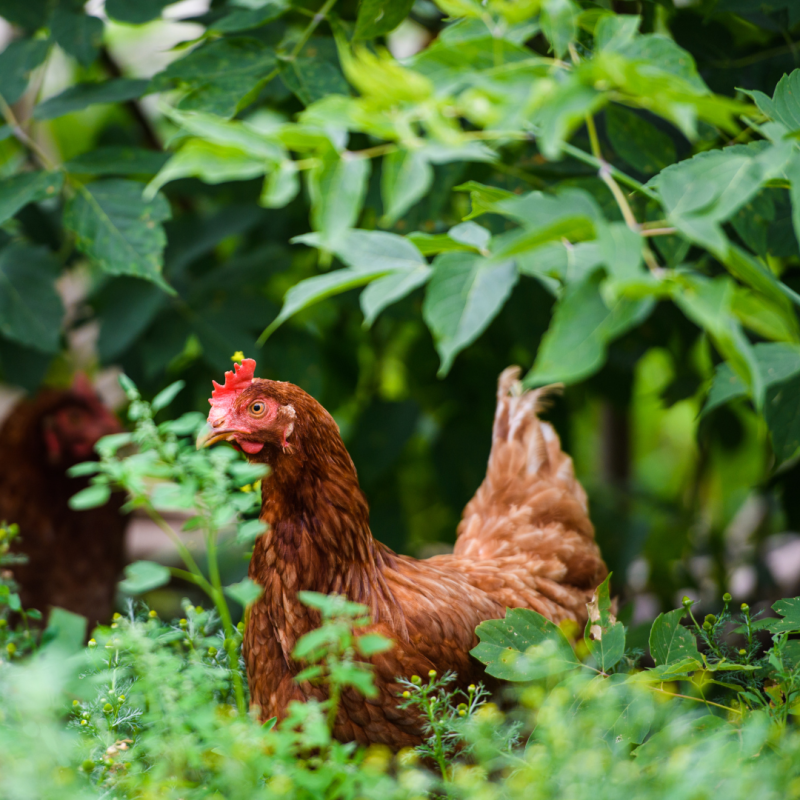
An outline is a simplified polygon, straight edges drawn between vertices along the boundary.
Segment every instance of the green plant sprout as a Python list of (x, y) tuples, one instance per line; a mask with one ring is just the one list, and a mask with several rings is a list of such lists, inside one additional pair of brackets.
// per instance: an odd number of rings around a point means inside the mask
[[(188, 413), (175, 420), (156, 424), (155, 414), (168, 406), (185, 384), (180, 380), (160, 392), (149, 404), (144, 400), (131, 380), (121, 375), (120, 383), (129, 401), (128, 417), (134, 424), (134, 431), (103, 437), (96, 446), (100, 461), (82, 463), (70, 469), (71, 476), (92, 475), (90, 485), (72, 498), (69, 505), (77, 510), (105, 504), (113, 491), (122, 490), (129, 495), (125, 510), (143, 509), (174, 544), (186, 568), (169, 568), (153, 562), (139, 561), (127, 566), (121, 588), (128, 594), (140, 594), (166, 584), (172, 575), (197, 585), (211, 600), (221, 622), (224, 638), (223, 643), (239, 712), (244, 714), (247, 710), (245, 687), (239, 665), (241, 633), (233, 623), (226, 595), (245, 607), (259, 596), (261, 589), (250, 578), (223, 588), (219, 567), (220, 537), (223, 531), (238, 525), (236, 542), (252, 543), (265, 527), (256, 519), (244, 519), (260, 509), (260, 493), (248, 490), (267, 473), (265, 467), (248, 464), (231, 448), (196, 451), (194, 437), (204, 421), (200, 413)], [(202, 530), (208, 564), (208, 577), (204, 574), (193, 554), (164, 515), (165, 511), (192, 512), (180, 530)]]

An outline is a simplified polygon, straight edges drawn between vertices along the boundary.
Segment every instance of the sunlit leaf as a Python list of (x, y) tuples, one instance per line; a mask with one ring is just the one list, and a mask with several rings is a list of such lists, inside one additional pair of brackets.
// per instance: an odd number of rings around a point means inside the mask
[(125, 578), (119, 585), (120, 590), (130, 595), (141, 594), (164, 585), (168, 583), (171, 576), (168, 568), (158, 563), (147, 561), (137, 561), (125, 567)]

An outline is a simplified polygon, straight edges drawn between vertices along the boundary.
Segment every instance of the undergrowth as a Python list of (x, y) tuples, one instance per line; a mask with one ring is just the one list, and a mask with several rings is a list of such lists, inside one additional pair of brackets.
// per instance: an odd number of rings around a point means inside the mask
[(184, 601), (182, 618), (166, 621), (134, 596), (168, 579), (168, 569), (144, 562), (132, 565), (122, 586), (131, 597), (109, 626), (98, 627), (84, 645), (84, 620), (55, 608), (42, 634), (29, 624), (39, 613), (22, 611), (10, 573), (9, 543), (19, 532), (12, 526), (3, 526), (0, 541), (0, 796), (13, 800), (33, 798), (327, 798), (338, 800), (414, 800), (427, 797), (476, 798), (705, 798), (800, 797), (800, 735), (793, 721), (800, 693), (799, 598), (777, 602), (777, 617), (754, 616), (745, 605), (736, 611), (726, 594), (719, 614), (696, 618), (691, 600), (654, 620), (648, 647), (655, 666), (643, 669), (637, 652), (626, 648), (626, 627), (613, 617), (608, 580), (598, 589), (583, 638), (577, 641), (574, 627), (558, 627), (534, 612), (518, 608), (477, 628), (480, 644), (472, 651), (500, 687), (456, 689), (453, 673), (402, 676), (398, 707), (425, 719), (425, 741), (396, 755), (381, 746), (360, 747), (334, 740), (331, 733), (343, 690), (374, 694), (369, 657), (392, 646), (386, 638), (364, 632), (368, 609), (341, 597), (304, 593), (300, 599), (321, 614), (321, 626), (299, 640), (294, 655), (305, 666), (299, 677), (327, 687), (326, 700), (291, 704), (286, 720), (260, 720), (256, 709), (248, 709), (241, 657), (242, 626), (234, 626), (226, 597), (250, 603), (259, 590), (248, 582), (224, 588), (212, 568), (229, 527), (247, 540), (262, 531), (251, 519), (256, 492), (240, 490), (259, 477), (228, 450), (194, 451), (195, 417), (157, 425), (153, 416), (180, 388), (175, 386), (150, 406), (127, 381), (135, 431), (99, 443), (100, 461), (78, 471), (94, 473), (93, 484), (75, 502), (85, 506), (119, 487), (128, 492), (131, 505), (143, 508), (178, 542), (181, 535), (164, 523), (163, 510), (191, 506), (195, 512), (188, 525), (204, 530), (211, 574), (203, 574), (191, 552), (181, 545), (186, 569), (172, 571), (206, 590), (209, 608)]

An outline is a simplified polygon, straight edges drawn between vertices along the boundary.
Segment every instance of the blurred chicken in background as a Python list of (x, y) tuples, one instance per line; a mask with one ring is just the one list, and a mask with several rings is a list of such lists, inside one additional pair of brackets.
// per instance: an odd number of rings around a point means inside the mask
[(35, 608), (46, 614), (53, 605), (87, 617), (90, 627), (109, 620), (112, 615), (117, 582), (124, 564), (124, 536), (128, 518), (119, 512), (125, 496), (114, 494), (105, 506), (81, 511), (70, 509), (69, 498), (88, 485), (88, 478), (69, 478), (65, 472), (75, 464), (96, 458), (94, 444), (103, 436), (121, 431), (120, 423), (102, 401), (86, 377), (79, 374), (70, 390), (43, 389), (35, 397), (22, 399), (12, 409), (0, 429), (0, 521), (19, 524), (21, 535), (13, 550), (28, 559), (12, 569), (19, 586), (22, 608)]

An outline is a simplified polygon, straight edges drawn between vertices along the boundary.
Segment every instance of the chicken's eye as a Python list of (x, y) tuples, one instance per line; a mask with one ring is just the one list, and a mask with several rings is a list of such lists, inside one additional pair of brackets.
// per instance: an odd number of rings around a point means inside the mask
[(259, 417), (263, 416), (266, 410), (266, 404), (262, 401), (259, 400), (252, 403), (249, 409), (252, 416)]

